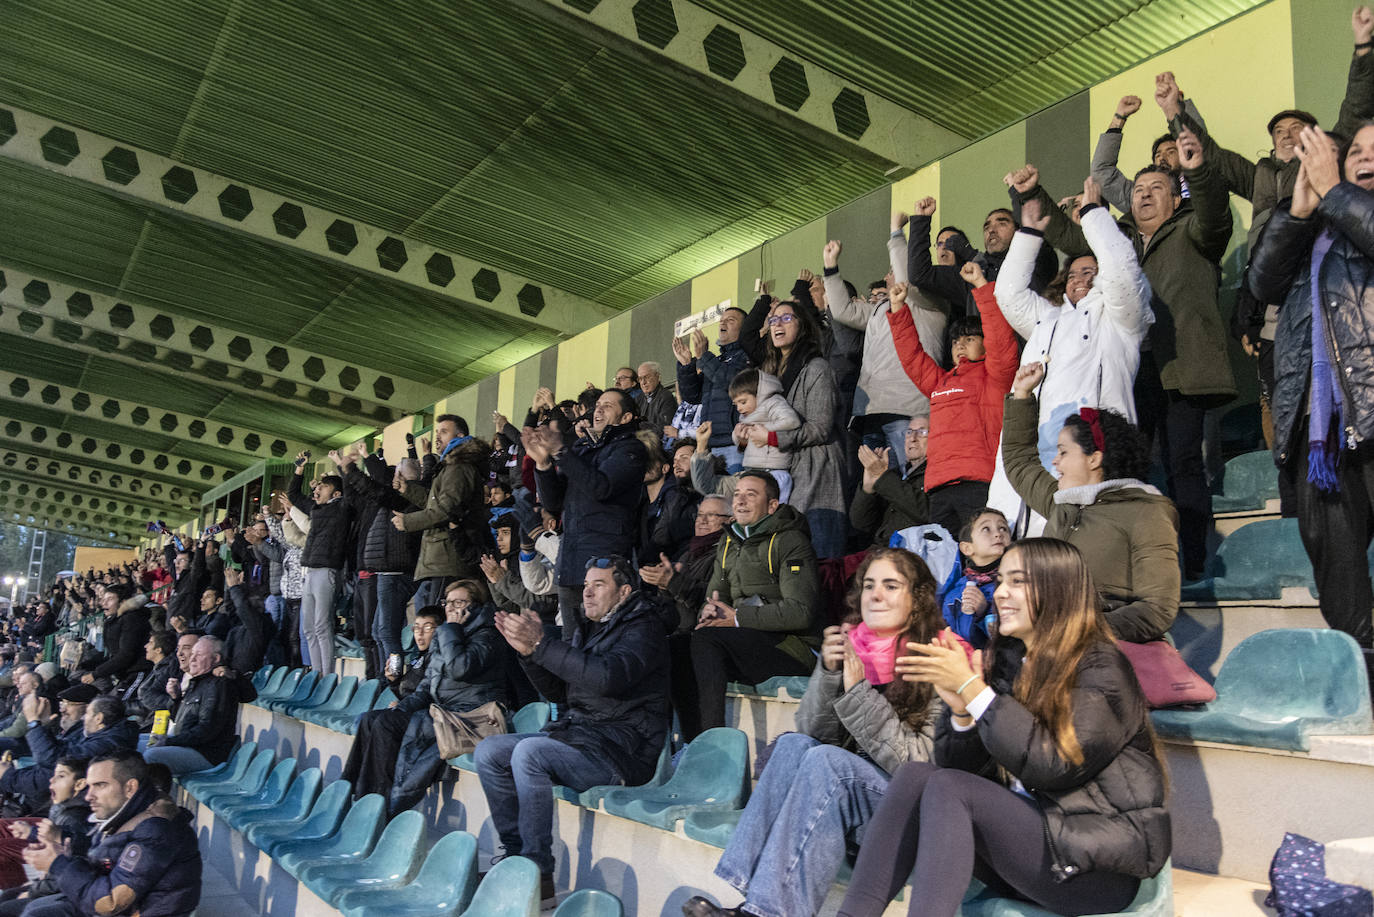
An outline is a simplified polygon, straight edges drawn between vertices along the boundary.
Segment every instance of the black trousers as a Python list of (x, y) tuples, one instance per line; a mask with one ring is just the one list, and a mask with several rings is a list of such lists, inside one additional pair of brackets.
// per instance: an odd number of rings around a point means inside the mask
[(979, 510), (987, 505), (989, 482), (958, 481), (942, 485), (927, 493), (931, 521), (944, 527), (956, 541), (963, 525)]
[(301, 604), (301, 598), (291, 598), (283, 597), (282, 621), (278, 635), (278, 639), (283, 643), (283, 650), (289, 666), (293, 668), (300, 668), (303, 663), (301, 652), (301, 638), (299, 626), (299, 619)]
[(371, 793), (378, 793), (385, 798), (389, 796), (394, 780), (397, 759), (412, 714), (394, 708), (366, 712), (361, 717), (355, 739), (340, 776), (351, 782), (355, 799)]
[(375, 574), (367, 577), (356, 575), (352, 609), (352, 618), (355, 637), (362, 648), (366, 679), (377, 679), (384, 666), (380, 648), (372, 633), (378, 600), (377, 585), (377, 578)]
[(725, 725), (725, 693), (730, 680), (754, 685), (773, 676), (809, 675), (813, 667), (777, 647), (787, 634), (742, 627), (702, 627), (682, 637), (674, 637), (670, 644), (674, 655), (672, 685), (674, 699), (685, 738), (690, 740), (703, 731)]
[(991, 780), (957, 769), (943, 769), (925, 761), (904, 764), (893, 777), (873, 818), (869, 821), (839, 917), (877, 917), (910, 878), (915, 891), (908, 914), (929, 917), (953, 917), (973, 876), (1004, 895), (1028, 900), (1059, 915), (1114, 913), (1129, 905), (1138, 890), (1140, 880), (1122, 874), (1086, 871), (1063, 883), (1056, 882), (1050, 869), (1053, 859), (1047, 844), (1042, 815), (1034, 802)]
[(1142, 352), (1141, 365), (1135, 382), (1135, 395), (1140, 431), (1147, 444), (1158, 438), (1160, 456), (1165, 468), (1168, 489), (1179, 513), (1180, 542), (1184, 573), (1191, 578), (1201, 577), (1205, 569), (1207, 553), (1207, 538), (1213, 526), (1212, 502), (1203, 455), (1204, 426), (1207, 412), (1215, 399), (1209, 396), (1191, 396), (1163, 388), (1152, 352)]
[(1305, 423), (1295, 436), (1289, 460), (1280, 472), (1287, 478), (1293, 492), (1300, 535), (1313, 566), (1322, 615), (1330, 627), (1348, 634), (1367, 650), (1374, 646), (1374, 588), (1371, 584), (1366, 553), (1374, 535), (1374, 443), (1364, 443), (1355, 450), (1343, 450), (1339, 457), (1338, 472), (1340, 490), (1326, 494), (1307, 481), (1308, 439)]

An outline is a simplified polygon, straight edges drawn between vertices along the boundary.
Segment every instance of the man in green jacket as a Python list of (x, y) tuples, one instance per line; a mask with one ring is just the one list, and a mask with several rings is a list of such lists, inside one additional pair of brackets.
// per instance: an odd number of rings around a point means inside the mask
[(732, 505), (735, 519), (718, 544), (713, 572), (706, 592), (709, 597), (699, 613), (697, 626), (687, 641), (693, 679), (677, 678), (673, 686), (684, 731), (690, 739), (703, 730), (725, 725), (725, 692), (728, 681), (756, 684), (776, 675), (809, 676), (815, 661), (814, 647), (819, 647), (819, 627), (814, 615), (820, 606), (818, 564), (804, 515), (779, 502), (778, 482), (766, 472), (746, 471), (738, 477)]
[(414, 607), (441, 603), (444, 586), (453, 579), (475, 577), (480, 573), (478, 559), (488, 547), (484, 486), (487, 473), (489, 450), (483, 443), (470, 436), (466, 421), (458, 415), (446, 414), (437, 417), (434, 431), (439, 463), (427, 489), (418, 482), (407, 482), (401, 495), (422, 509), (405, 513), (393, 511), (393, 525), (401, 532), (423, 532), (414, 578), (418, 586)]
[[(1237, 392), (1227, 352), (1227, 338), (1218, 303), (1220, 264), (1233, 230), (1226, 188), (1213, 163), (1206, 161), (1198, 137), (1186, 130), (1179, 137), (1180, 162), (1191, 194), (1187, 206), (1181, 197), (1178, 176), (1156, 165), (1147, 166), (1135, 175), (1131, 214), (1119, 223), (1133, 243), (1142, 268), (1152, 288), (1151, 307), (1156, 318), (1136, 377), (1135, 396), (1140, 431), (1148, 440), (1157, 434), (1165, 461), (1170, 495), (1178, 507), (1184, 572), (1190, 580), (1202, 577), (1205, 565), (1207, 535), (1212, 526), (1212, 509), (1202, 450), (1206, 412), (1232, 400)], [(1038, 197), (1050, 219), (1044, 238), (1071, 258), (1090, 252), (1081, 229), (1062, 212), (1038, 182), (1038, 172), (1029, 165), (1012, 176), (1012, 186), (1023, 198)]]

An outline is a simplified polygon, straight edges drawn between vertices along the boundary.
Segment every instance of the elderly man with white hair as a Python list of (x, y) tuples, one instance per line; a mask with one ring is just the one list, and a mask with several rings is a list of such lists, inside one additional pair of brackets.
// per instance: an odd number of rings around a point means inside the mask
[(216, 675), (215, 670), (224, 660), (225, 650), (224, 641), (212, 636), (202, 636), (196, 643), (190, 655), (187, 670), (190, 680), (184, 692), (178, 679), (169, 679), (166, 688), (174, 703), (172, 714), (173, 728), (157, 744), (148, 748), (144, 755), (147, 763), (163, 763), (176, 775), (208, 769), (227, 760), (236, 740), (237, 693), (231, 680)]
[(637, 370), (639, 388), (642, 393), (641, 416), (641, 428), (652, 431), (658, 435), (661, 443), (665, 428), (671, 425), (678, 406), (678, 400), (674, 394), (662, 385), (660, 365), (656, 362), (648, 361), (640, 364)]

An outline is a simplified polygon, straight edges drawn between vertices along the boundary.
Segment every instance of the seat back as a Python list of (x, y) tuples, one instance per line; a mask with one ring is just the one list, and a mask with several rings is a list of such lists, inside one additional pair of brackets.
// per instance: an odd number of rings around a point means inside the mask
[(1264, 450), (1238, 455), (1225, 463), (1223, 476), (1222, 493), (1213, 497), (1213, 512), (1226, 512), (1263, 509), (1269, 499), (1278, 499), (1278, 472), (1270, 451)]
[(296, 831), (303, 836), (319, 836), (332, 834), (338, 829), (344, 816), (353, 789), (349, 780), (337, 779), (326, 785), (316, 798), (304, 820)]
[(326, 701), (317, 708), (317, 712), (337, 711), (346, 708), (358, 686), (358, 676), (349, 675), (338, 679), (336, 686)]
[(347, 705), (340, 711), (354, 716), (369, 711), (376, 698), (380, 685), (378, 679), (368, 679), (358, 685)]
[(229, 760), (225, 771), (219, 779), (237, 781), (241, 780), (249, 768), (258, 749), (258, 744), (255, 740), (241, 745), (237, 748)]
[(675, 771), (663, 786), (661, 796), (664, 792), (670, 797), (680, 797), (686, 802), (742, 806), (747, 797), (748, 769), (748, 739), (742, 731), (728, 727), (716, 727), (703, 732), (689, 744)]
[(296, 758), (287, 758), (277, 763), (259, 791), (246, 801), (251, 805), (266, 804), (278, 805), (282, 802), (293, 780), (297, 763)]
[(294, 689), (290, 694), (277, 699), (284, 700), (288, 706), (303, 703), (312, 693), (319, 678), (318, 673), (313, 670), (302, 671)]
[(293, 707), (316, 707), (326, 702), (338, 684), (340, 675), (332, 672), (318, 679), (310, 695), (302, 702), (287, 705)]
[(398, 699), (392, 689), (388, 686), (381, 689), (378, 694), (376, 700), (370, 709), (377, 710), (387, 709), (392, 703), (397, 701)]
[(550, 706), (547, 702), (538, 701), (525, 704), (512, 717), (510, 723), (510, 732), (517, 734), (532, 733), (540, 731), (548, 722), (550, 718)]
[(508, 856), (497, 863), (482, 880), (462, 917), (533, 917), (540, 913), (540, 871), (533, 861), (519, 856)]
[(276, 820), (290, 820), (305, 816), (310, 810), (312, 805), (319, 794), (322, 781), (322, 771), (317, 767), (313, 767), (299, 773), (291, 783), (278, 808)]
[(583, 888), (572, 893), (555, 910), (553, 917), (624, 917), (624, 908), (619, 898), (608, 892), (597, 889)]
[(275, 669), (272, 665), (268, 664), (259, 669), (255, 674), (252, 680), (255, 690), (261, 692), (266, 686), (271, 677), (274, 673)]
[(1314, 589), (1313, 568), (1299, 537), (1296, 518), (1260, 519), (1242, 526), (1224, 539), (1210, 565), (1210, 575), (1225, 580), (1229, 586), (1262, 585), (1270, 586), (1270, 594), (1277, 596), (1286, 586), (1307, 586)]
[(1235, 647), (1225, 659), (1215, 683), (1218, 699), (1212, 708), (1270, 721), (1287, 717), (1370, 717), (1370, 699), (1367, 671), (1359, 645), (1348, 635), (1340, 631), (1311, 629), (1273, 629), (1253, 634)]
[(409, 624), (405, 624), (401, 630), (401, 637), (402, 647), (405, 653), (409, 654), (415, 650), (416, 646), (413, 635), (413, 627)]
[(270, 749), (263, 749), (256, 754), (242, 778), (234, 782), (234, 786), (226, 788), (225, 792), (234, 792), (243, 791), (249, 793), (256, 793), (263, 787), (268, 778), (275, 759), (275, 752)]
[(322, 845), (317, 851), (320, 856), (337, 856), (350, 855), (360, 857), (366, 856), (373, 851), (384, 826), (386, 804), (381, 794), (368, 794), (358, 800), (349, 808), (337, 830)]
[(441, 914), (457, 913), (471, 901), (477, 885), (477, 842), (475, 837), (467, 832), (453, 831), (442, 836), (429, 851), (416, 877), (409, 886), (424, 896), (428, 907)]
[(407, 810), (395, 816), (387, 825), (371, 854), (365, 859), (368, 874), (401, 875), (409, 874), (419, 846), (424, 837), (424, 817), (419, 811)]
[(275, 674), (264, 691), (259, 693), (258, 702), (282, 698), (290, 695), (298, 687), (301, 680), (309, 670), (302, 668), (292, 669), (282, 668), (280, 679)]

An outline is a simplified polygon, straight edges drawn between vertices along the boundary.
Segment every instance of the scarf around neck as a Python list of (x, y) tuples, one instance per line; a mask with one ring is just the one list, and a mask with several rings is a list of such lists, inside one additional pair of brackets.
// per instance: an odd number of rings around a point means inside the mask
[(458, 446), (471, 440), (473, 438), (470, 436), (455, 437), (448, 442), (440, 454), (439, 458), (441, 461), (453, 450)]
[(848, 636), (855, 651), (863, 665), (866, 679), (873, 687), (891, 683), (895, 676), (895, 660), (898, 646), (902, 638), (901, 634), (890, 637), (881, 637), (873, 632), (866, 624), (861, 623), (849, 632)]
[(1311, 346), (1312, 356), (1308, 422), (1309, 446), (1307, 480), (1316, 485), (1319, 490), (1332, 493), (1339, 491), (1337, 466), (1340, 450), (1340, 433), (1344, 418), (1341, 388), (1333, 363), (1334, 356), (1325, 333), (1326, 326), (1320, 282), (1320, 270), (1325, 257), (1334, 241), (1331, 231), (1325, 230), (1317, 237), (1312, 250), (1310, 273), (1312, 314), (1311, 329)]

